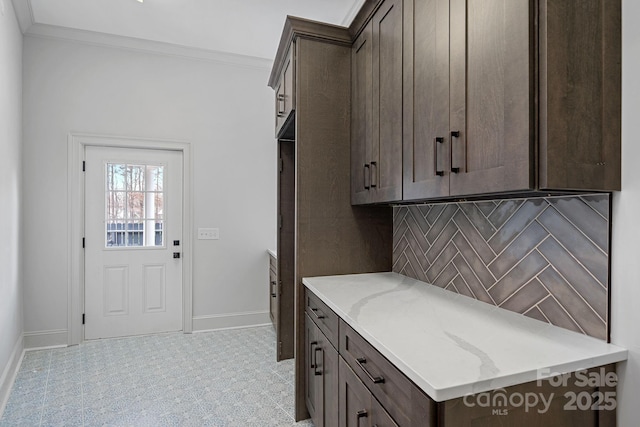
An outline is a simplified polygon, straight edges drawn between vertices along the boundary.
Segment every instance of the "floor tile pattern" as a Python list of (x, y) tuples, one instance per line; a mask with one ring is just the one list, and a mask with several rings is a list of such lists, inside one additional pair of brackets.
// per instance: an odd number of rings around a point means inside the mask
[(17, 426), (134, 426), (138, 427), (183, 426), (248, 427), (313, 426), (310, 421), (294, 423), (294, 361), (275, 362), (275, 334), (270, 326), (192, 334), (175, 333), (91, 341), (73, 347), (26, 352), (0, 423), (0, 427)]
[(594, 195), (418, 205), (394, 208), (393, 271), (414, 278), (428, 282), (449, 290), (544, 321), (606, 340), (608, 323), (609, 259), (609, 195)]

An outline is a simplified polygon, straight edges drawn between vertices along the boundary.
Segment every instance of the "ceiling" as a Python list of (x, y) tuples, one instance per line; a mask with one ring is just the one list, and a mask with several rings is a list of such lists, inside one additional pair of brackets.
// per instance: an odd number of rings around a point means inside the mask
[(88, 32), (166, 43), (179, 46), (273, 60), (275, 55), (286, 16), (291, 15), (341, 25), (348, 26), (364, 0), (146, 0), (142, 3), (137, 0), (13, 0), (23, 32), (28, 34), (44, 27), (58, 31), (69, 30), (69, 34)]

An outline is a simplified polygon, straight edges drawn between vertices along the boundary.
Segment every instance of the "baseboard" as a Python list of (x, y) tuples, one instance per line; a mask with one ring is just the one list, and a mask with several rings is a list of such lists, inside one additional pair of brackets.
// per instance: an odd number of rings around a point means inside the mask
[(26, 351), (32, 350), (36, 350), (44, 348), (59, 347), (63, 347), (68, 345), (68, 331), (60, 329), (61, 330), (54, 330), (30, 332), (24, 332), (24, 347)]
[(16, 377), (22, 362), (24, 354), (24, 339), (21, 334), (15, 345), (10, 358), (0, 378), (0, 418), (2, 418), (3, 413)]
[(230, 313), (218, 315), (198, 316), (193, 318), (193, 332), (201, 332), (226, 329), (242, 328), (267, 325), (270, 324), (270, 317), (268, 311), (260, 312), (252, 312)]

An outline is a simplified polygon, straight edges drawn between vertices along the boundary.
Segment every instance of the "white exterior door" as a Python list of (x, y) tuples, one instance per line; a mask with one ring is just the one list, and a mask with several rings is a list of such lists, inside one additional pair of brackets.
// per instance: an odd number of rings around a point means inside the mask
[(183, 170), (182, 153), (177, 151), (151, 150), (86, 146), (85, 154), (85, 339), (116, 337), (182, 330), (182, 260), (181, 256), (182, 232), (182, 184)]

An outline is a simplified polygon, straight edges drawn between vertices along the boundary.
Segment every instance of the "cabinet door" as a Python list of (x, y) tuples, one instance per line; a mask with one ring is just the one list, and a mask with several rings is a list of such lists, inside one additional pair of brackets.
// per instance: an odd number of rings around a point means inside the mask
[(317, 354), (316, 363), (317, 372), (320, 373), (319, 380), (321, 384), (322, 402), (322, 424), (314, 424), (318, 427), (322, 426), (327, 427), (338, 427), (339, 423), (339, 398), (338, 394), (339, 380), (339, 358), (338, 351), (332, 346), (324, 335), (320, 333), (320, 345), (321, 351)]
[(322, 426), (322, 415), (323, 409), (319, 383), (318, 378), (317, 359), (317, 355), (321, 350), (318, 340), (318, 335), (322, 334), (307, 314), (305, 316), (305, 398), (308, 411), (313, 421), (315, 426)]
[(339, 403), (338, 396), (339, 360), (338, 351), (334, 348), (318, 327), (306, 313), (305, 316), (306, 339), (305, 364), (305, 370), (306, 388), (305, 395), (307, 408), (316, 427), (337, 427), (339, 423), (338, 414)]
[(287, 121), (291, 113), (295, 108), (295, 63), (294, 59), (295, 51), (295, 43), (292, 43), (286, 60), (283, 66), (281, 76), (276, 91), (276, 138), (280, 135), (282, 127)]
[(372, 25), (370, 21), (354, 43), (352, 49), (352, 92), (351, 121), (352, 125), (351, 132), (351, 201), (353, 205), (368, 203), (370, 199), (371, 167), (370, 163), (372, 140), (372, 114), (373, 110), (372, 95), (373, 86), (372, 79)]
[(372, 424), (371, 420), (372, 414), (372, 395), (362, 382), (358, 379), (349, 366), (345, 363), (343, 359), (339, 360), (339, 375), (340, 381), (339, 398), (340, 406), (339, 410), (340, 422), (339, 427), (370, 427)]
[[(269, 289), (270, 311), (270, 317), (273, 325), (277, 332), (278, 304), (278, 297), (277, 274), (274, 267), (270, 266), (269, 273)], [(270, 261), (274, 261), (272, 257), (270, 257)]]
[(402, 69), (403, 23), (403, 0), (386, 0), (372, 18), (373, 102), (373, 121), (371, 163), (370, 161), (372, 202), (385, 202), (402, 200), (402, 92), (403, 88)]
[(450, 0), (450, 43), (450, 130), (452, 157), (451, 163), (450, 190), (451, 195), (462, 195), (531, 189), (534, 185), (534, 100), (533, 21), (534, 17), (533, 0)]
[(404, 5), (404, 32), (403, 67), (404, 71), (403, 158), (403, 200), (411, 200), (449, 196), (450, 157), (449, 108), (449, 0), (405, 0)]
[(294, 324), (295, 278), (294, 270), (295, 262), (295, 150), (294, 143), (279, 141), (278, 143), (280, 170), (278, 177), (277, 211), (279, 222), (277, 229), (277, 290), (274, 303), (276, 307), (277, 361), (294, 358)]
[[(375, 427), (398, 427), (398, 425), (392, 418), (377, 400), (372, 396), (371, 401), (372, 425)], [(423, 427), (432, 427), (425, 418), (423, 421)]]
[(277, 138), (285, 119), (284, 90), (284, 79), (281, 77), (275, 90), (275, 134)]

